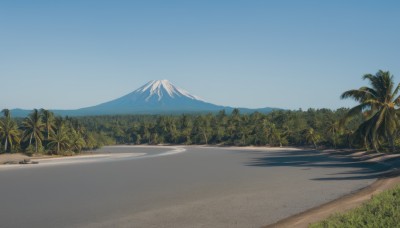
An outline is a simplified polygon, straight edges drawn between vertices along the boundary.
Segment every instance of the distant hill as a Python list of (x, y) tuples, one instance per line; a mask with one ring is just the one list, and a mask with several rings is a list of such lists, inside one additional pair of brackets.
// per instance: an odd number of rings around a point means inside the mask
[[(233, 107), (214, 105), (216, 104), (209, 103), (197, 97), (182, 89), (175, 86), (167, 80), (153, 80), (132, 92), (126, 95), (111, 101), (94, 106), (73, 110), (52, 110), (55, 114), (65, 116), (80, 116), (130, 114), (171, 114), (194, 113), (200, 113), (217, 112), (223, 110), (229, 113), (234, 109)], [(267, 113), (278, 109), (266, 107), (259, 109), (238, 108), (241, 113), (252, 113), (257, 111), (263, 113)], [(25, 117), (31, 110), (14, 109), (12, 111), (14, 117)]]

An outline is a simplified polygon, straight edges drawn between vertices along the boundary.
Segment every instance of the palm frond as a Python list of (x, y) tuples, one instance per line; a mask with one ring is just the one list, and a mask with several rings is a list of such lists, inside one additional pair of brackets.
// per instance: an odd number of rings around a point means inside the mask
[(364, 100), (369, 98), (371, 95), (369, 91), (365, 89), (359, 88), (361, 89), (355, 90), (349, 90), (341, 94), (340, 98), (343, 99), (351, 98), (355, 100), (360, 102)]

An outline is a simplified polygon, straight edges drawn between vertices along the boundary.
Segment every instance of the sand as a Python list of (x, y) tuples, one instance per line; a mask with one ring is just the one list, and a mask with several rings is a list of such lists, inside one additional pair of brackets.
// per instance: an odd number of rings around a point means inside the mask
[[(400, 154), (392, 154), (374, 153), (363, 151), (351, 153), (347, 156), (368, 162), (385, 164), (392, 167), (390, 172), (384, 174), (376, 181), (372, 184), (354, 193), (349, 194), (335, 200), (287, 218), (266, 226), (265, 228), (279, 227), (286, 228), (296, 227), (301, 228), (305, 228), (309, 226), (309, 224), (318, 222), (328, 218), (330, 216), (337, 213), (344, 213), (355, 208), (360, 206), (369, 200), (375, 195), (387, 190), (395, 187), (400, 184), (400, 171), (398, 168)], [(328, 151), (328, 153), (335, 153), (338, 151)]]
[[(380, 170), (371, 169), (371, 165), (376, 164), (379, 156), (379, 163), (386, 161), (385, 157), (361, 152), (357, 153), (342, 151), (327, 151), (320, 153), (313, 150), (303, 150), (294, 148), (222, 147), (211, 147), (205, 146), (185, 147), (188, 151), (184, 153), (167, 156), (158, 156), (166, 152), (153, 147), (136, 147), (135, 153), (147, 153), (134, 159), (123, 158), (132, 146), (103, 148), (103, 152), (113, 149), (116, 154), (121, 154), (120, 159), (107, 159), (103, 155), (90, 157), (72, 157), (48, 160), (48, 162), (61, 161), (66, 162), (64, 166), (50, 166), (44, 169), (21, 169), (16, 172), (0, 172), (0, 181), (19, 179), (19, 182), (12, 182), (0, 189), (0, 193), (11, 196), (2, 202), (10, 215), (2, 218), (10, 227), (33, 225), (44, 227), (108, 227), (112, 226), (127, 227), (157, 227), (161, 224), (165, 227), (258, 227), (280, 221), (271, 226), (278, 227), (306, 227), (310, 223), (324, 218), (336, 211), (351, 208), (370, 198), (370, 194), (374, 194), (396, 183), (393, 177), (376, 180), (375, 174), (380, 175)], [(24, 191), (35, 194), (35, 198), (27, 197), (20, 199), (21, 195), (12, 195), (17, 191)], [(13, 212), (28, 216), (22, 221), (13, 218)], [(108, 162), (87, 162), (88, 159), (98, 159)], [(76, 159), (84, 160), (88, 164), (79, 164)], [(43, 216), (52, 220), (39, 219)], [(46, 163), (45, 158), (40, 163)], [(23, 167), (35, 167), (27, 165)]]
[(26, 159), (30, 159), (31, 158), (23, 154), (17, 153), (14, 154), (0, 154), (0, 165), (15, 163), (18, 164)]

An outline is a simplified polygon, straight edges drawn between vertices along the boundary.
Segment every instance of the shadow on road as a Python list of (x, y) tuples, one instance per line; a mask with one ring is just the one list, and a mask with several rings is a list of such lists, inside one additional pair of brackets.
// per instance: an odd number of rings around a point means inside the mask
[(262, 152), (258, 151), (253, 153), (260, 155), (245, 164), (246, 166), (263, 167), (304, 167), (304, 170), (315, 168), (349, 168), (353, 169), (356, 168), (356, 170), (339, 172), (328, 174), (328, 177), (317, 178), (311, 179), (318, 181), (343, 180), (351, 180), (370, 179), (379, 178), (391, 172), (391, 166), (386, 164), (364, 161), (360, 158), (357, 159), (349, 157), (350, 153), (348, 152), (329, 153), (312, 150), (296, 150), (298, 151)]

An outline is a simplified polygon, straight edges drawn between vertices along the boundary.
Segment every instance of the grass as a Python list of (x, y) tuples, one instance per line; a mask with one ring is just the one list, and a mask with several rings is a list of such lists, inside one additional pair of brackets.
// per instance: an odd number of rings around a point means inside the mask
[(309, 225), (309, 228), (324, 228), (347, 227), (351, 228), (366, 227), (377, 228), (375, 227), (390, 228), (400, 227), (400, 185), (393, 189), (385, 191), (373, 197), (372, 199), (365, 203), (360, 207), (343, 214), (336, 214), (321, 222)]

